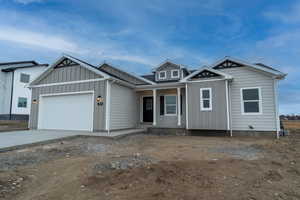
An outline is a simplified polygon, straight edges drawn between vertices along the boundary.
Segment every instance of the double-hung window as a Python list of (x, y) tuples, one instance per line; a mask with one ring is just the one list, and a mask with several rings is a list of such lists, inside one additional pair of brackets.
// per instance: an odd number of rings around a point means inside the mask
[(167, 77), (166, 78), (167, 74), (166, 76), (166, 71), (160, 71), (159, 74), (159, 79), (166, 79)]
[(200, 88), (200, 110), (203, 111), (211, 111), (212, 109), (212, 92), (211, 88)]
[(165, 115), (176, 115), (177, 113), (177, 96), (175, 95), (166, 95), (164, 100), (165, 102)]
[(261, 92), (260, 88), (256, 87), (258, 88), (241, 88), (241, 98), (242, 106), (241, 104), (242, 114), (260, 114), (262, 113), (261, 102)]
[(175, 69), (177, 70), (171, 70), (171, 78), (179, 78), (180, 76), (179, 70)]
[(21, 97), (19, 97), (18, 100), (18, 107), (21, 108), (26, 108), (27, 106), (27, 98)]
[(20, 82), (25, 83), (29, 83), (30, 79), (30, 75), (22, 73), (20, 75)]

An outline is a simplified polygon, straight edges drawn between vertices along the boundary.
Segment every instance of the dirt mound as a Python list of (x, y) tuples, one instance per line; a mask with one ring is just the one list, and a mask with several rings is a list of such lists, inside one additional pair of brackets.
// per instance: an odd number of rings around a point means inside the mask
[[(101, 176), (93, 176), (88, 178), (83, 184), (89, 188), (104, 192), (107, 199), (113, 199), (117, 197), (121, 199), (168, 199), (202, 199), (200, 198), (206, 199), (215, 195), (209, 193), (212, 187), (214, 191), (218, 186), (218, 181), (210, 175), (214, 171), (211, 167), (215, 164), (206, 162), (206, 166), (199, 162), (160, 162), (160, 163), (138, 168), (125, 170), (118, 170), (109, 174), (104, 174)], [(198, 197), (201, 192), (201, 198)]]

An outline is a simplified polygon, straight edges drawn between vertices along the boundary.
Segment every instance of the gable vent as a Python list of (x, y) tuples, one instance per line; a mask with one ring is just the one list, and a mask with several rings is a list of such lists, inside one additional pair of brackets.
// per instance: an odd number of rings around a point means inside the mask
[(221, 76), (213, 72), (207, 70), (203, 70), (203, 71), (194, 76), (193, 79), (204, 78), (209, 78), (218, 76)]
[(71, 60), (67, 58), (63, 59), (60, 63), (56, 65), (56, 68), (60, 67), (64, 67), (78, 65), (78, 63), (74, 62)]
[(240, 64), (229, 60), (225, 60), (225, 61), (214, 67), (212, 68), (215, 69), (221, 69), (232, 68), (236, 67), (240, 67), (244, 66)]

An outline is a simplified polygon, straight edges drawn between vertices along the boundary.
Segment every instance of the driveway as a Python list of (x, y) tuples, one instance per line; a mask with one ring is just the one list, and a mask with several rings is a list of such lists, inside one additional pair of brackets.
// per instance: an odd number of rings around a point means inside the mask
[(0, 132), (0, 151), (8, 148), (15, 147), (22, 145), (26, 145), (36, 143), (45, 142), (45, 141), (58, 139), (79, 135), (88, 135), (89, 133), (87, 132), (69, 131), (39, 130), (26, 130), (22, 131)]

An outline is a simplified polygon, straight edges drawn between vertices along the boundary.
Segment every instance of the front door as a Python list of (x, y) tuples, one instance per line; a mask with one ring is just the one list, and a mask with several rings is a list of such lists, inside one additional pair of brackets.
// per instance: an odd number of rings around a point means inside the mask
[(153, 97), (143, 97), (143, 122), (153, 122)]

